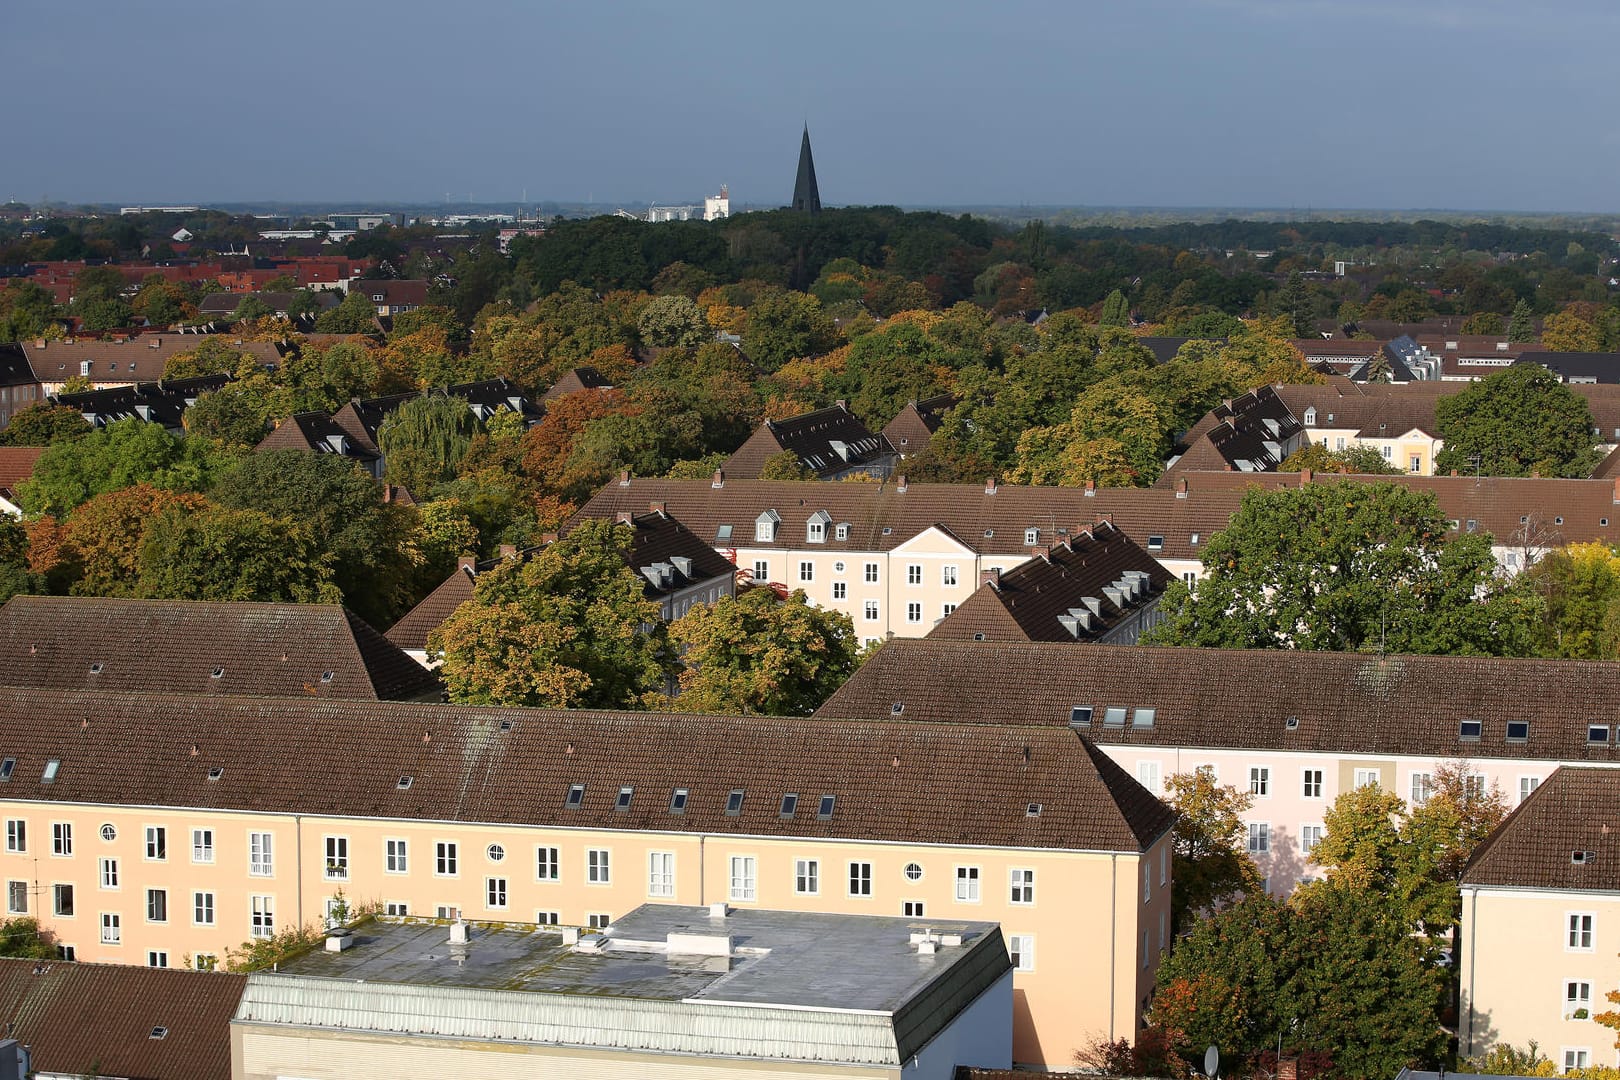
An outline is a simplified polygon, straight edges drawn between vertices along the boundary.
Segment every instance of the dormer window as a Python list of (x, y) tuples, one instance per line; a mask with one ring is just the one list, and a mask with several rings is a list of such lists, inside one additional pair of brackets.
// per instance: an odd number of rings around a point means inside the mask
[(1315, 407), (1308, 407), (1304, 413), (1303, 422), (1305, 426), (1313, 426), (1316, 424), (1317, 414)]
[(777, 530), (781, 523), (781, 518), (774, 509), (769, 509), (757, 517), (755, 525), (755, 542), (770, 543), (775, 542)]
[(830, 515), (825, 510), (814, 513), (807, 521), (807, 532), (806, 539), (807, 543), (825, 543), (827, 538), (827, 531), (831, 521)]
[(1026, 528), (1024, 532), (1024, 546), (1036, 546), (1039, 542), (1039, 528)]
[(844, 541), (849, 538), (850, 528), (849, 524), (845, 523), (840, 523), (835, 528), (835, 540)]

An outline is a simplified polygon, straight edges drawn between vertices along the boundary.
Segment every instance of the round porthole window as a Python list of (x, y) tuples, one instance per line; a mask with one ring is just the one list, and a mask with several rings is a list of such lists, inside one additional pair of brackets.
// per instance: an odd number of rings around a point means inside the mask
[(504, 849), (501, 844), (491, 843), (486, 850), (486, 855), (491, 862), (501, 862), (505, 854)]
[(100, 826), (100, 835), (103, 840), (109, 842), (115, 841), (117, 837), (117, 831), (114, 824), (108, 823)]
[(839, 561), (834, 563), (834, 571), (837, 573), (843, 573), (845, 570), (845, 562)]
[(904, 875), (908, 881), (914, 882), (920, 880), (923, 875), (923, 868), (918, 864), (913, 862), (907, 864), (903, 870)]

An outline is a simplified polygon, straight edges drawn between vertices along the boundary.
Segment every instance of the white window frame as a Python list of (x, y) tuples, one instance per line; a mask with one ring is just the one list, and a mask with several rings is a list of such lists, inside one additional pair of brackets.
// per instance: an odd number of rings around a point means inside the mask
[(586, 883), (590, 885), (603, 886), (611, 884), (611, 850), (606, 848), (588, 848), (586, 854)]
[(385, 839), (384, 850), (384, 870), (386, 874), (399, 875), (409, 874), (409, 844), (407, 838), (390, 837)]
[(648, 851), (648, 873), (647, 896), (654, 898), (673, 898), (675, 891), (675, 853), (671, 851)]
[(1382, 769), (1374, 767), (1368, 768), (1356, 767), (1353, 773), (1354, 787), (1358, 788), (1375, 785), (1382, 786)]
[(273, 938), (275, 934), (275, 897), (269, 894), (251, 894), (250, 899), (250, 938), (260, 940)]
[(1301, 775), (1301, 784), (1302, 798), (1319, 798), (1323, 797), (1324, 770), (1319, 768), (1303, 768)]
[(1409, 803), (1414, 807), (1423, 805), (1432, 797), (1434, 788), (1433, 774), (1429, 772), (1415, 771), (1410, 774), (1409, 783)]
[(459, 841), (436, 840), (434, 851), (434, 877), (453, 878), (459, 877)]
[(880, 621), (880, 613), (879, 602), (876, 600), (866, 600), (864, 604), (864, 610), (863, 612), (865, 621)]
[(53, 845), (51, 854), (55, 857), (70, 858), (73, 854), (73, 830), (71, 822), (52, 822)]
[(1035, 939), (1033, 934), (1010, 934), (1006, 937), (1009, 959), (1012, 963), (1012, 970), (1017, 973), (1027, 973), (1035, 971)]
[(192, 926), (216, 926), (216, 897), (212, 891), (200, 890), (193, 890), (193, 909)]
[(728, 897), (732, 902), (751, 903), (757, 900), (758, 867), (757, 856), (751, 855), (732, 855), (729, 859), (729, 882)]
[(1270, 854), (1270, 822), (1247, 822), (1247, 851), (1250, 855), (1261, 854)]
[(922, 603), (917, 601), (908, 601), (907, 606), (906, 622), (909, 624), (918, 624), (922, 623), (923, 609)]
[(757, 582), (768, 582), (769, 578), (769, 565), (768, 560), (760, 559), (755, 559), (753, 567), (753, 580)]
[(121, 914), (114, 912), (101, 912), (100, 917), (100, 944), (116, 946), (122, 945), (121, 928)]
[(323, 837), (324, 858), (324, 879), (330, 881), (349, 881), (349, 836), (328, 834)]
[(879, 583), (879, 563), (869, 561), (864, 563), (863, 572), (863, 579), (865, 583), (874, 585)]
[[(1591, 980), (1578, 978), (1565, 978), (1563, 982), (1564, 993), (1562, 1018), (1567, 1021), (1589, 1022), (1593, 1014), (1591, 989), (1592, 985)], [(1576, 988), (1585, 988), (1585, 997), (1570, 997), (1570, 991)], [(1578, 1020), (1573, 1014), (1579, 1009), (1585, 1009), (1588, 1015), (1583, 1019)]]
[(804, 896), (820, 896), (819, 858), (801, 858), (794, 861), (794, 894)]
[[(57, 918), (76, 918), (76, 883), (70, 882), (52, 882), (52, 915)], [(64, 888), (69, 902), (67, 906), (68, 910), (64, 911), (62, 901)]]
[(873, 871), (872, 863), (862, 860), (849, 860), (847, 866), (847, 895), (852, 898), (867, 899), (873, 895)]
[(249, 831), (249, 876), (254, 877), (274, 877), (274, 834), (269, 832)]
[(167, 861), (167, 826), (153, 825), (146, 825), (144, 829), (144, 861), (151, 862), (160, 862)]
[(1034, 904), (1035, 896), (1035, 872), (1034, 868), (1014, 867), (1009, 870), (1009, 903), (1018, 906), (1029, 906)]
[(815, 565), (814, 561), (808, 560), (801, 560), (799, 563), (799, 581), (803, 583), (813, 583), (815, 579)]
[(1567, 911), (1566, 915), (1565, 952), (1590, 953), (1595, 952), (1596, 938), (1596, 913), (1592, 911)]
[(1249, 767), (1249, 789), (1251, 795), (1260, 798), (1270, 798), (1270, 766), (1255, 766)]
[(954, 873), (955, 884), (954, 897), (957, 903), (981, 903), (981, 890), (982, 868), (977, 865), (956, 865)]
[[(27, 915), (28, 909), (29, 881), (21, 879), (7, 881), (7, 888), (6, 905), (8, 914), (17, 915)], [(20, 906), (13, 901), (19, 894), (21, 902)]]
[(213, 828), (197, 827), (191, 830), (192, 863), (200, 865), (211, 865), (215, 862), (214, 832)]
[(98, 878), (100, 885), (100, 889), (107, 891), (119, 891), (121, 887), (119, 861), (118, 857), (103, 857), (99, 859)]
[(832, 600), (847, 600), (847, 583), (840, 581), (835, 581), (832, 585)]
[(486, 877), (485, 890), (486, 910), (506, 910), (509, 906), (509, 898), (508, 879), (504, 876)]
[(946, 588), (957, 587), (959, 583), (959, 567), (954, 564), (946, 564), (941, 566), (941, 586)]
[(1541, 784), (1542, 778), (1536, 775), (1520, 775), (1518, 781), (1519, 803), (1523, 803)]
[(26, 819), (16, 818), (7, 818), (6, 823), (6, 851), (13, 853), (27, 853), (27, 824)]
[(1566, 1073), (1578, 1069), (1589, 1068), (1591, 1063), (1589, 1047), (1561, 1047), (1562, 1071)]
[(923, 566), (920, 564), (907, 564), (906, 571), (907, 576), (906, 580), (907, 586), (921, 586), (923, 583)]
[(1136, 767), (1136, 778), (1138, 783), (1156, 796), (1162, 794), (1161, 779), (1161, 763), (1155, 760), (1139, 760)]
[[(168, 907), (168, 890), (164, 888), (146, 888), (145, 893), (145, 922), (159, 924), (166, 924), (170, 921)], [(161, 907), (160, 917), (154, 914), (154, 907)]]
[(535, 867), (536, 881), (543, 882), (560, 882), (560, 849), (554, 846), (537, 845), (535, 855)]

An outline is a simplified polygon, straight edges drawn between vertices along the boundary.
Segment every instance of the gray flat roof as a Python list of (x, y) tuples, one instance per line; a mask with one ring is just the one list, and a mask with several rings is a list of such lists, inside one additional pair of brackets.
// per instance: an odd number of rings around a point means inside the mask
[[(1000, 937), (996, 923), (843, 915), (732, 908), (725, 918), (712, 918), (707, 908), (648, 904), (631, 911), (601, 935), (581, 934), (581, 941), (598, 945), (598, 952), (565, 946), (560, 931), (475, 923), (466, 945), (451, 945), (447, 924), (378, 919), (355, 931), (356, 945), (340, 953), (313, 951), (281, 965), (282, 973), (307, 977), (427, 986), (629, 998), (895, 1013), (991, 936)], [(730, 957), (671, 953), (664, 947), (669, 934), (731, 937)], [(960, 946), (941, 945), (932, 955), (921, 955), (910, 936), (925, 929), (937, 935), (961, 934)]]

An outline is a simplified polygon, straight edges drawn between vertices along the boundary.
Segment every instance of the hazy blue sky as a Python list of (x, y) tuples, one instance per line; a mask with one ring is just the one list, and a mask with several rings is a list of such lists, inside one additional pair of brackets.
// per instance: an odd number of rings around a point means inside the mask
[(790, 198), (801, 123), (809, 121), (825, 203), (1019, 204), (1620, 210), (1619, 5), (1612, 0), (1055, 0), (1051, 2), (924, 0), (687, 2), (442, 2), (5, 0), (0, 22), (0, 67), (13, 90), (0, 161), (0, 197), (77, 201), (396, 200), (505, 200), (688, 201), (729, 182), (735, 202), (780, 206)]

